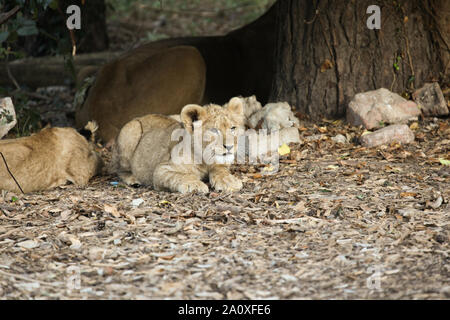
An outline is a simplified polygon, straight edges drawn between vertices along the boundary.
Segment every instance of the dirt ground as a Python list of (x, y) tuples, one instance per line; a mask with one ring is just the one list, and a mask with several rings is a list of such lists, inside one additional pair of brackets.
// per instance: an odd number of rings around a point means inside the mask
[[(211, 192), (206, 195), (183, 195), (125, 186), (114, 176), (95, 177), (86, 189), (69, 185), (50, 191), (24, 195), (3, 192), (0, 197), (0, 297), (8, 299), (329, 299), (450, 299), (449, 237), (450, 233), (450, 167), (439, 160), (450, 159), (450, 124), (448, 118), (422, 121), (411, 125), (415, 130), (416, 142), (406, 146), (395, 145), (370, 149), (363, 148), (355, 141), (363, 130), (345, 126), (342, 122), (304, 123), (301, 129), (303, 143), (291, 146), (291, 153), (282, 157), (279, 172), (273, 175), (260, 175), (260, 167), (247, 165), (233, 167), (235, 174), (244, 180), (244, 190), (233, 194)], [(347, 136), (352, 143), (340, 144), (329, 139), (339, 133)], [(106, 162), (110, 151), (102, 149)]]

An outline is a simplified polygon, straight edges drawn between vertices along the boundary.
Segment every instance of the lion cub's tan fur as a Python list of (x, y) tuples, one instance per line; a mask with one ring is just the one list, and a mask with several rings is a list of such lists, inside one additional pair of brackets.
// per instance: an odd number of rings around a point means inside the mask
[[(86, 140), (74, 128), (47, 128), (32, 136), (15, 139), (0, 140), (0, 151), (3, 155), (11, 172), (25, 193), (30, 192), (49, 189), (65, 184), (69, 181), (75, 184), (83, 186), (87, 184), (90, 178), (99, 172), (102, 164), (101, 159)], [(3, 160), (0, 155), (0, 189), (21, 192), (9, 173)]]
[[(216, 105), (210, 105), (203, 107), (196, 105), (188, 105), (183, 108), (180, 115), (181, 123), (167, 116), (151, 114), (131, 121), (124, 126), (117, 137), (113, 152), (111, 171), (117, 173), (126, 184), (152, 185), (156, 190), (166, 190), (184, 193), (195, 191), (205, 193), (209, 191), (208, 187), (202, 180), (208, 177), (211, 185), (215, 190), (236, 191), (242, 189), (242, 182), (229, 172), (229, 166), (225, 164), (177, 164), (171, 157), (172, 150), (179, 142), (170, 140), (175, 129), (185, 129), (190, 135), (195, 121), (201, 120), (203, 133), (211, 129), (219, 130), (224, 138), (227, 131), (234, 127), (238, 130), (244, 127), (244, 117), (242, 100), (238, 98), (232, 98), (228, 104), (223, 107)], [(224, 150), (228, 147), (224, 154), (234, 152), (236, 148), (237, 139), (235, 137), (233, 146), (223, 143)]]

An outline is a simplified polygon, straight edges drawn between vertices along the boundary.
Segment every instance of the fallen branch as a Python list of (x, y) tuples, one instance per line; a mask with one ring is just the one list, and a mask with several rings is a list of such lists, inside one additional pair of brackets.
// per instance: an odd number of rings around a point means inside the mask
[(8, 172), (12, 178), (15, 182), (18, 187), (22, 193), (23, 195), (24, 193), (24, 192), (17, 180), (16, 180), (14, 176), (10, 170), (7, 163), (5, 158), (2, 152), (0, 152), (0, 154), (2, 158)]
[(15, 15), (16, 15), (19, 10), (20, 10), (20, 6), (17, 6), (8, 12), (4, 14), (0, 15), (0, 25), (4, 24), (6, 22)]
[[(7, 66), (14, 77), (16, 82), (23, 86), (25, 85), (32, 88), (42, 87), (56, 85), (67, 85), (74, 81), (71, 73), (67, 70), (63, 56), (56, 56), (54, 57), (24, 58), (8, 62), (4, 61), (0, 62), (0, 86), (5, 85), (14, 85), (14, 83), (8, 75)], [(92, 66), (99, 67), (105, 63), (119, 56), (122, 52), (99, 52), (101, 53), (79, 54), (73, 58), (76, 73), (84, 67)]]

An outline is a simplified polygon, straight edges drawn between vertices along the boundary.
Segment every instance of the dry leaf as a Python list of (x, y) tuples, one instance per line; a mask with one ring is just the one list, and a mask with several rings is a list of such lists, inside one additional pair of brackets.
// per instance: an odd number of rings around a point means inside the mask
[(118, 211), (117, 207), (113, 205), (104, 204), (104, 211), (111, 214), (113, 217), (118, 218), (120, 217), (120, 213)]
[(331, 69), (333, 67), (333, 63), (328, 59), (324, 59), (326, 60), (322, 63), (320, 70), (322, 73), (329, 69)]

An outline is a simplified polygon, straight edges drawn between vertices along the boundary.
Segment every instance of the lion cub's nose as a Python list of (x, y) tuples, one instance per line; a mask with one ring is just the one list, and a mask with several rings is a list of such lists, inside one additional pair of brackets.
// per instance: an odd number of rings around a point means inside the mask
[(225, 145), (224, 144), (224, 148), (228, 151), (231, 151), (233, 147), (233, 145), (227, 145), (229, 146)]

